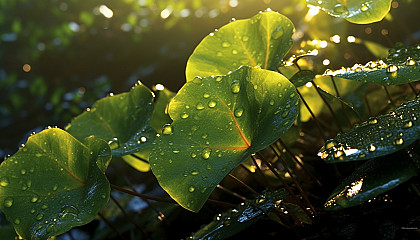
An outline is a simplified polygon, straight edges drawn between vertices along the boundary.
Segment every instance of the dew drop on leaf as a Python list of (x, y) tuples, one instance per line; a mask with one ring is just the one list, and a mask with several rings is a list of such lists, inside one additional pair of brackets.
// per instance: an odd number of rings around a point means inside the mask
[(374, 152), (376, 150), (376, 146), (372, 144), (370, 144), (368, 148), (368, 149), (370, 152)]
[(173, 133), (173, 126), (169, 124), (168, 124), (164, 125), (164, 126), (162, 130), (162, 133), (165, 135), (169, 135)]
[(196, 107), (197, 110), (201, 110), (205, 108), (203, 104), (202, 103), (198, 103)]
[(40, 219), (41, 221), (44, 216), (43, 214), (39, 214), (36, 216), (36, 220), (40, 221)]
[(407, 128), (411, 128), (413, 126), (413, 122), (412, 121), (408, 121), (406, 122), (405, 122), (402, 128), (407, 129)]
[(223, 41), (222, 43), (222, 47), (226, 48), (231, 46), (231, 44), (227, 41)]
[(233, 93), (235, 94), (240, 92), (240, 83), (236, 80), (234, 80), (231, 85), (231, 89), (232, 93)]
[(269, 103), (272, 107), (275, 103), (275, 101), (271, 99), (269, 102)]
[(340, 4), (336, 4), (334, 8), (334, 11), (337, 13), (341, 14), (347, 12), (348, 10), (344, 5)]
[(372, 125), (379, 123), (377, 122), (379, 121), (375, 118), (370, 118), (368, 121), (369, 124)]
[(249, 37), (245, 35), (242, 37), (242, 41), (247, 42), (249, 39)]
[(5, 199), (4, 202), (4, 206), (8, 208), (12, 206), (13, 204), (13, 199), (9, 197)]
[(215, 101), (211, 100), (212, 101), (209, 101), (208, 105), (210, 108), (214, 108), (217, 104)]
[(278, 39), (283, 35), (284, 31), (282, 27), (283, 26), (278, 26), (280, 27), (277, 27), (275, 31), (272, 33), (272, 37), (275, 39)]
[(361, 8), (361, 11), (365, 12), (370, 9), (369, 8), (366, 4), (363, 4)]
[(206, 93), (204, 94), (203, 95), (204, 98), (209, 98), (210, 96), (210, 94)]
[(21, 221), (19, 218), (16, 218), (14, 222), (16, 225), (19, 225)]
[(197, 171), (193, 171), (192, 170), (191, 175), (195, 175), (194, 176), (199, 174), (199, 172)]
[(393, 64), (389, 65), (386, 69), (387, 73), (394, 73), (398, 71), (398, 67), (395, 65), (391, 65)]
[(191, 157), (194, 158), (196, 158), (197, 155), (195, 153), (191, 153)]
[(182, 113), (184, 114), (181, 114), (181, 118), (184, 119), (188, 118), (190, 116), (186, 113)]
[(244, 111), (245, 110), (241, 107), (238, 107), (234, 112), (235, 117), (239, 117), (238, 118), (242, 116)]
[(26, 169), (21, 169), (21, 174), (24, 175), (26, 174)]
[(32, 204), (33, 203), (36, 203), (38, 201), (38, 197), (37, 196), (33, 196), (31, 199)]
[(416, 65), (417, 62), (413, 59), (412, 58), (408, 58), (405, 64), (407, 66), (411, 66)]
[(196, 189), (192, 186), (190, 186), (189, 189), (188, 189), (190, 193), (194, 192), (195, 190)]
[(394, 145), (402, 145), (404, 142), (405, 141), (401, 138), (398, 139), (393, 142)]
[(209, 160), (212, 150), (209, 148), (205, 148), (204, 150), (203, 148), (202, 154), (202, 158), (207, 160), (208, 158)]
[(5, 187), (9, 185), (9, 179), (7, 177), (3, 177), (1, 178), (0, 179), (0, 186)]

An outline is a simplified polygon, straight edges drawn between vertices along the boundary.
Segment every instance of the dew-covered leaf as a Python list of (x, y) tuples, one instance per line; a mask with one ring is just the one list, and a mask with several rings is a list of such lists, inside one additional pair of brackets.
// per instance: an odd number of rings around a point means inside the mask
[(137, 170), (142, 172), (146, 172), (150, 170), (150, 165), (148, 161), (151, 150), (152, 149), (148, 149), (140, 152), (127, 155), (123, 156), (122, 159), (131, 166)]
[(356, 169), (352, 175), (345, 179), (343, 181), (333, 192), (324, 205), (327, 210), (337, 210), (354, 206), (360, 204), (393, 188), (408, 180), (412, 177), (417, 175), (420, 167), (419, 162), (420, 158), (418, 150), (414, 152), (399, 152), (383, 157), (370, 160)]
[(239, 205), (237, 209), (233, 209), (216, 216), (213, 221), (205, 226), (188, 238), (188, 239), (219, 240), (225, 239), (236, 234), (252, 225), (253, 224), (266, 214), (277, 208), (284, 198), (288, 193), (283, 188), (274, 192), (266, 191), (255, 199), (245, 201), (245, 202)]
[(318, 7), (332, 16), (337, 17), (343, 18), (350, 22), (360, 24), (367, 24), (375, 22), (381, 21), (389, 11), (391, 7), (392, 0), (351, 0), (347, 1), (339, 0), (306, 0), (309, 6)]
[(302, 70), (298, 72), (291, 77), (290, 80), (295, 86), (295, 87), (299, 87), (303, 86), (307, 83), (315, 79), (315, 73), (309, 70)]
[(420, 99), (411, 100), (394, 111), (378, 117), (373, 117), (366, 121), (341, 134), (339, 134), (333, 139), (328, 140), (320, 150), (318, 155), (328, 163), (354, 161), (368, 159), (385, 155), (398, 151), (410, 145), (415, 141), (420, 138), (420, 134), (419, 130), (420, 124), (419, 118), (420, 114)]
[(371, 61), (365, 64), (366, 65), (357, 64), (350, 68), (344, 68), (334, 71), (328, 70), (323, 74), (335, 76), (342, 78), (360, 81), (360, 82), (373, 83), (381, 85), (396, 85), (403, 84), (420, 80), (420, 45), (414, 45), (416, 46), (401, 47), (394, 49), (390, 49), (388, 57), (377, 61)]
[(173, 121), (172, 125), (165, 126), (162, 136), (157, 139), (149, 160), (153, 171), (161, 186), (182, 206), (192, 211), (197, 211), (201, 208), (216, 185), (235, 167), (245, 160), (252, 154), (268, 146), (279, 138), (295, 121), (297, 114), (299, 99), (294, 86), (281, 74), (271, 71), (255, 68), (243, 67), (228, 75), (203, 78), (198, 78), (185, 84), (171, 102), (169, 106), (169, 113)]
[(164, 88), (161, 84), (158, 90), (157, 88), (157, 98), (155, 103), (154, 108), (150, 121), (150, 125), (156, 132), (161, 133), (161, 131), (164, 125), (167, 124), (171, 123), (172, 120), (170, 118), (167, 111), (168, 104), (175, 95), (175, 93), (166, 88)]
[(74, 227), (86, 224), (94, 219), (99, 211), (108, 201), (110, 190), (109, 182), (104, 174), (111, 157), (110, 149), (105, 141), (91, 137), (87, 138), (83, 144), (66, 132), (59, 129), (48, 129), (30, 137), (25, 145), (15, 154), (3, 162), (0, 167), (0, 207), (8, 219), (14, 226), (17, 233), (25, 239), (46, 239), (50, 236), (58, 235), (67, 231)]
[(71, 123), (66, 128), (67, 131), (80, 141), (91, 135), (109, 142), (114, 156), (123, 156), (128, 154), (137, 152), (142, 149), (150, 148), (157, 132), (149, 124), (153, 109), (153, 94), (147, 87), (142, 84), (137, 84), (128, 92), (106, 97), (95, 102), (92, 108), (73, 119)]
[(265, 11), (258, 14), (249, 19), (236, 20), (222, 27), (204, 38), (194, 51), (187, 62), (186, 73), (187, 82), (192, 80), (197, 76), (202, 77), (206, 77), (214, 75), (225, 75), (241, 66), (245, 65), (254, 67), (259, 66), (264, 69), (275, 70), (291, 47), (292, 43), (291, 37), (293, 33), (294, 29), (292, 22), (286, 17), (274, 11)]

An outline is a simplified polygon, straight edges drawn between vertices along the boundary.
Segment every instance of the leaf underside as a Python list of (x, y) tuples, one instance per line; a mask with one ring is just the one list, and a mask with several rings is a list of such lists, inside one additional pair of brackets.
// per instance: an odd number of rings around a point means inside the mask
[(173, 121), (172, 125), (166, 127), (162, 136), (155, 141), (155, 145), (150, 157), (151, 167), (161, 186), (182, 206), (192, 211), (197, 211), (201, 208), (216, 185), (235, 167), (245, 160), (252, 154), (268, 146), (279, 138), (293, 123), (297, 116), (298, 96), (294, 87), (287, 79), (278, 73), (261, 69), (247, 67), (243, 67), (225, 76), (217, 76), (194, 80), (186, 83), (169, 105), (169, 113)]
[(188, 60), (186, 68), (186, 76), (187, 82), (192, 80), (197, 76), (202, 77), (206, 77), (214, 75), (223, 75), (244, 65), (253, 67), (258, 66), (264, 69), (272, 70), (276, 70), (285, 55), (292, 46), (292, 36), (294, 29), (292, 22), (286, 17), (274, 11), (268, 11), (260, 13), (249, 19), (236, 20), (222, 27), (218, 30), (205, 37), (196, 48)]
[(58, 129), (48, 129), (30, 137), (25, 145), (15, 154), (3, 162), (0, 167), (0, 207), (19, 235), (26, 239), (46, 239), (51, 236), (56, 236), (69, 230), (73, 227), (86, 224), (94, 219), (99, 211), (108, 201), (110, 190), (109, 182), (104, 174), (110, 160), (110, 149), (105, 141), (91, 137), (86, 139), (84, 145), (65, 131)]

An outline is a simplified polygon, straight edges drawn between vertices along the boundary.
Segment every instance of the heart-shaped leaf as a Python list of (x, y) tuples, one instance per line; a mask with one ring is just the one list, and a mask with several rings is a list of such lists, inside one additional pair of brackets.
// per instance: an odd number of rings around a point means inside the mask
[(259, 66), (264, 69), (275, 70), (291, 47), (292, 43), (291, 37), (293, 33), (294, 29), (292, 22), (286, 17), (276, 12), (271, 11), (261, 12), (250, 19), (236, 20), (222, 27), (218, 30), (205, 37), (196, 48), (188, 60), (186, 70), (186, 76), (187, 82), (192, 80), (197, 76), (202, 77), (206, 77), (214, 75), (223, 75), (244, 65), (251, 66)]
[(342, 78), (360, 81), (361, 82), (373, 83), (381, 85), (396, 85), (403, 84), (420, 80), (420, 45), (414, 45), (416, 46), (402, 47), (391, 49), (387, 58), (376, 61), (371, 61), (364, 65), (357, 64), (350, 68), (344, 68), (334, 71), (328, 70), (323, 74), (335, 76)]
[(279, 204), (288, 194), (284, 188), (273, 192), (265, 191), (255, 199), (244, 201), (246, 202), (240, 204), (237, 209), (233, 209), (218, 215), (215, 218), (212, 222), (203, 227), (189, 238), (187, 239), (206, 239), (211, 240), (221, 239), (226, 239), (238, 233), (252, 225), (265, 214), (269, 213), (279, 206)]
[(147, 87), (139, 83), (132, 88), (130, 92), (111, 96), (98, 100), (92, 108), (73, 119), (71, 123), (66, 128), (67, 131), (80, 141), (91, 135), (104, 140), (110, 143), (113, 156), (123, 156), (128, 154), (137, 152), (141, 149), (146, 149), (151, 147), (151, 143), (154, 139), (156, 135), (156, 131), (151, 128), (149, 123), (153, 110), (153, 101), (154, 95)]
[(419, 133), (420, 122), (418, 118), (420, 117), (420, 99), (418, 98), (405, 104), (388, 114), (373, 118), (371, 118), (367, 121), (362, 123), (326, 142), (324, 147), (321, 148), (318, 154), (325, 161), (330, 163), (351, 161), (368, 159), (385, 155), (398, 151), (408, 146), (420, 138), (420, 131)]
[(243, 67), (228, 75), (203, 78), (198, 78), (185, 84), (171, 102), (169, 106), (169, 113), (173, 121), (172, 125), (166, 126), (163, 131), (163, 135), (156, 140), (154, 149), (150, 156), (151, 167), (161, 186), (182, 206), (192, 211), (198, 211), (203, 205), (214, 188), (232, 169), (245, 160), (252, 154), (268, 146), (275, 141), (292, 125), (296, 118), (299, 100), (294, 86), (283, 76), (278, 73), (262, 69)]
[(375, 22), (381, 21), (389, 11), (391, 7), (392, 0), (351, 0), (347, 1), (339, 0), (307, 0), (308, 5), (321, 8), (322, 10), (335, 17), (343, 18), (350, 22), (360, 24), (367, 24)]
[(325, 204), (325, 208), (328, 210), (337, 210), (354, 206), (364, 202), (385, 192), (408, 180), (412, 177), (417, 175), (419, 171), (419, 155), (415, 152), (408, 153), (404, 152), (399, 152), (391, 155), (370, 160), (355, 170), (355, 172), (349, 177), (344, 180), (333, 192)]
[(91, 137), (87, 138), (84, 145), (66, 132), (59, 129), (48, 129), (30, 137), (25, 145), (15, 154), (3, 162), (0, 167), (0, 207), (14, 227), (17, 233), (25, 239), (43, 239), (63, 233), (74, 227), (86, 224), (94, 219), (101, 208), (107, 203), (110, 192), (109, 182), (104, 174), (111, 158), (110, 148), (105, 141)]

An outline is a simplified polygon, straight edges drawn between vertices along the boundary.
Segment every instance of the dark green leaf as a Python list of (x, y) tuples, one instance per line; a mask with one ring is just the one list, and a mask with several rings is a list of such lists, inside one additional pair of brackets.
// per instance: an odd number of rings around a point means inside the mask
[(342, 103), (349, 108), (360, 118), (360, 114), (350, 101), (342, 97), (338, 97), (333, 95), (322, 89), (318, 87), (318, 89), (322, 96), (329, 102), (331, 102), (338, 101)]
[(259, 66), (264, 69), (275, 70), (291, 47), (292, 43), (291, 37), (293, 33), (294, 29), (292, 22), (286, 17), (274, 11), (268, 11), (260, 13), (249, 19), (239, 20), (234, 21), (222, 27), (217, 31), (204, 38), (194, 51), (187, 62), (186, 73), (187, 82), (192, 80), (197, 76), (202, 77), (206, 77), (214, 75), (225, 75), (243, 65), (252, 66)]
[(290, 80), (295, 86), (295, 87), (299, 87), (303, 86), (307, 83), (315, 79), (315, 75), (312, 71), (308, 70), (302, 70), (298, 72), (291, 77)]
[(344, 180), (333, 192), (325, 204), (325, 208), (328, 210), (337, 210), (354, 206), (364, 202), (401, 184), (417, 174), (419, 170), (419, 157), (418, 153), (411, 153), (399, 152), (391, 155), (370, 160), (355, 170), (355, 172), (349, 177)]
[(168, 105), (171, 100), (175, 95), (176, 94), (166, 88), (161, 89), (163, 90), (158, 90), (158, 94), (154, 109), (151, 117), (150, 124), (150, 125), (156, 132), (161, 133), (162, 129), (165, 124), (169, 124), (172, 121), (167, 112)]
[(283, 76), (275, 72), (255, 68), (243, 67), (228, 75), (203, 78), (198, 78), (185, 84), (171, 102), (169, 106), (169, 113), (173, 121), (172, 125), (166, 126), (161, 137), (156, 140), (154, 149), (150, 157), (151, 167), (161, 186), (182, 206), (193, 211), (198, 211), (203, 205), (214, 188), (232, 169), (245, 160), (253, 153), (265, 148), (279, 138), (295, 121), (297, 114), (299, 99), (294, 86)]
[(333, 16), (343, 18), (353, 23), (362, 24), (366, 24), (381, 21), (389, 11), (391, 7), (392, 0), (350, 0), (346, 1), (338, 0), (307, 0), (308, 5), (320, 8), (329, 14)]
[(368, 62), (366, 65), (357, 64), (350, 68), (343, 68), (339, 70), (333, 71), (330, 70), (326, 71), (325, 75), (331, 75), (343, 78), (360, 81), (361, 82), (373, 83), (381, 85), (394, 85), (403, 84), (420, 80), (420, 45), (414, 45), (416, 46), (402, 47), (395, 49), (391, 49), (387, 58), (381, 60)]
[(108, 181), (104, 174), (111, 158), (109, 146), (102, 140), (91, 137), (85, 140), (86, 146), (64, 131), (59, 129), (48, 129), (30, 137), (25, 145), (15, 154), (3, 162), (0, 167), (0, 207), (19, 235), (26, 239), (43, 239), (63, 233), (76, 226), (84, 225), (93, 220), (100, 209), (105, 205), (109, 198), (110, 188)]
[(268, 214), (277, 207), (287, 194), (286, 190), (282, 189), (272, 192), (266, 191), (255, 199), (246, 201), (246, 202), (239, 205), (237, 209), (233, 209), (218, 215), (217, 215), (213, 221), (199, 230), (188, 239), (193, 239), (222, 240), (234, 235), (247, 228), (253, 224), (265, 214)]
[(72, 122), (65, 129), (80, 141), (91, 135), (109, 142), (114, 156), (123, 156), (128, 154), (137, 152), (142, 149), (146, 149), (151, 147), (151, 142), (155, 139), (156, 132), (150, 127), (149, 123), (153, 110), (153, 95), (147, 87), (140, 83), (132, 88), (130, 92), (111, 96), (98, 100), (91, 109), (74, 118)]
[(333, 139), (328, 140), (317, 154), (328, 163), (353, 161), (373, 158), (389, 154), (405, 148), (420, 138), (419, 132), (420, 122), (418, 118), (420, 117), (420, 98), (404, 104), (393, 112), (375, 118), (371, 118), (367, 121), (362, 123), (343, 133), (338, 135)]

